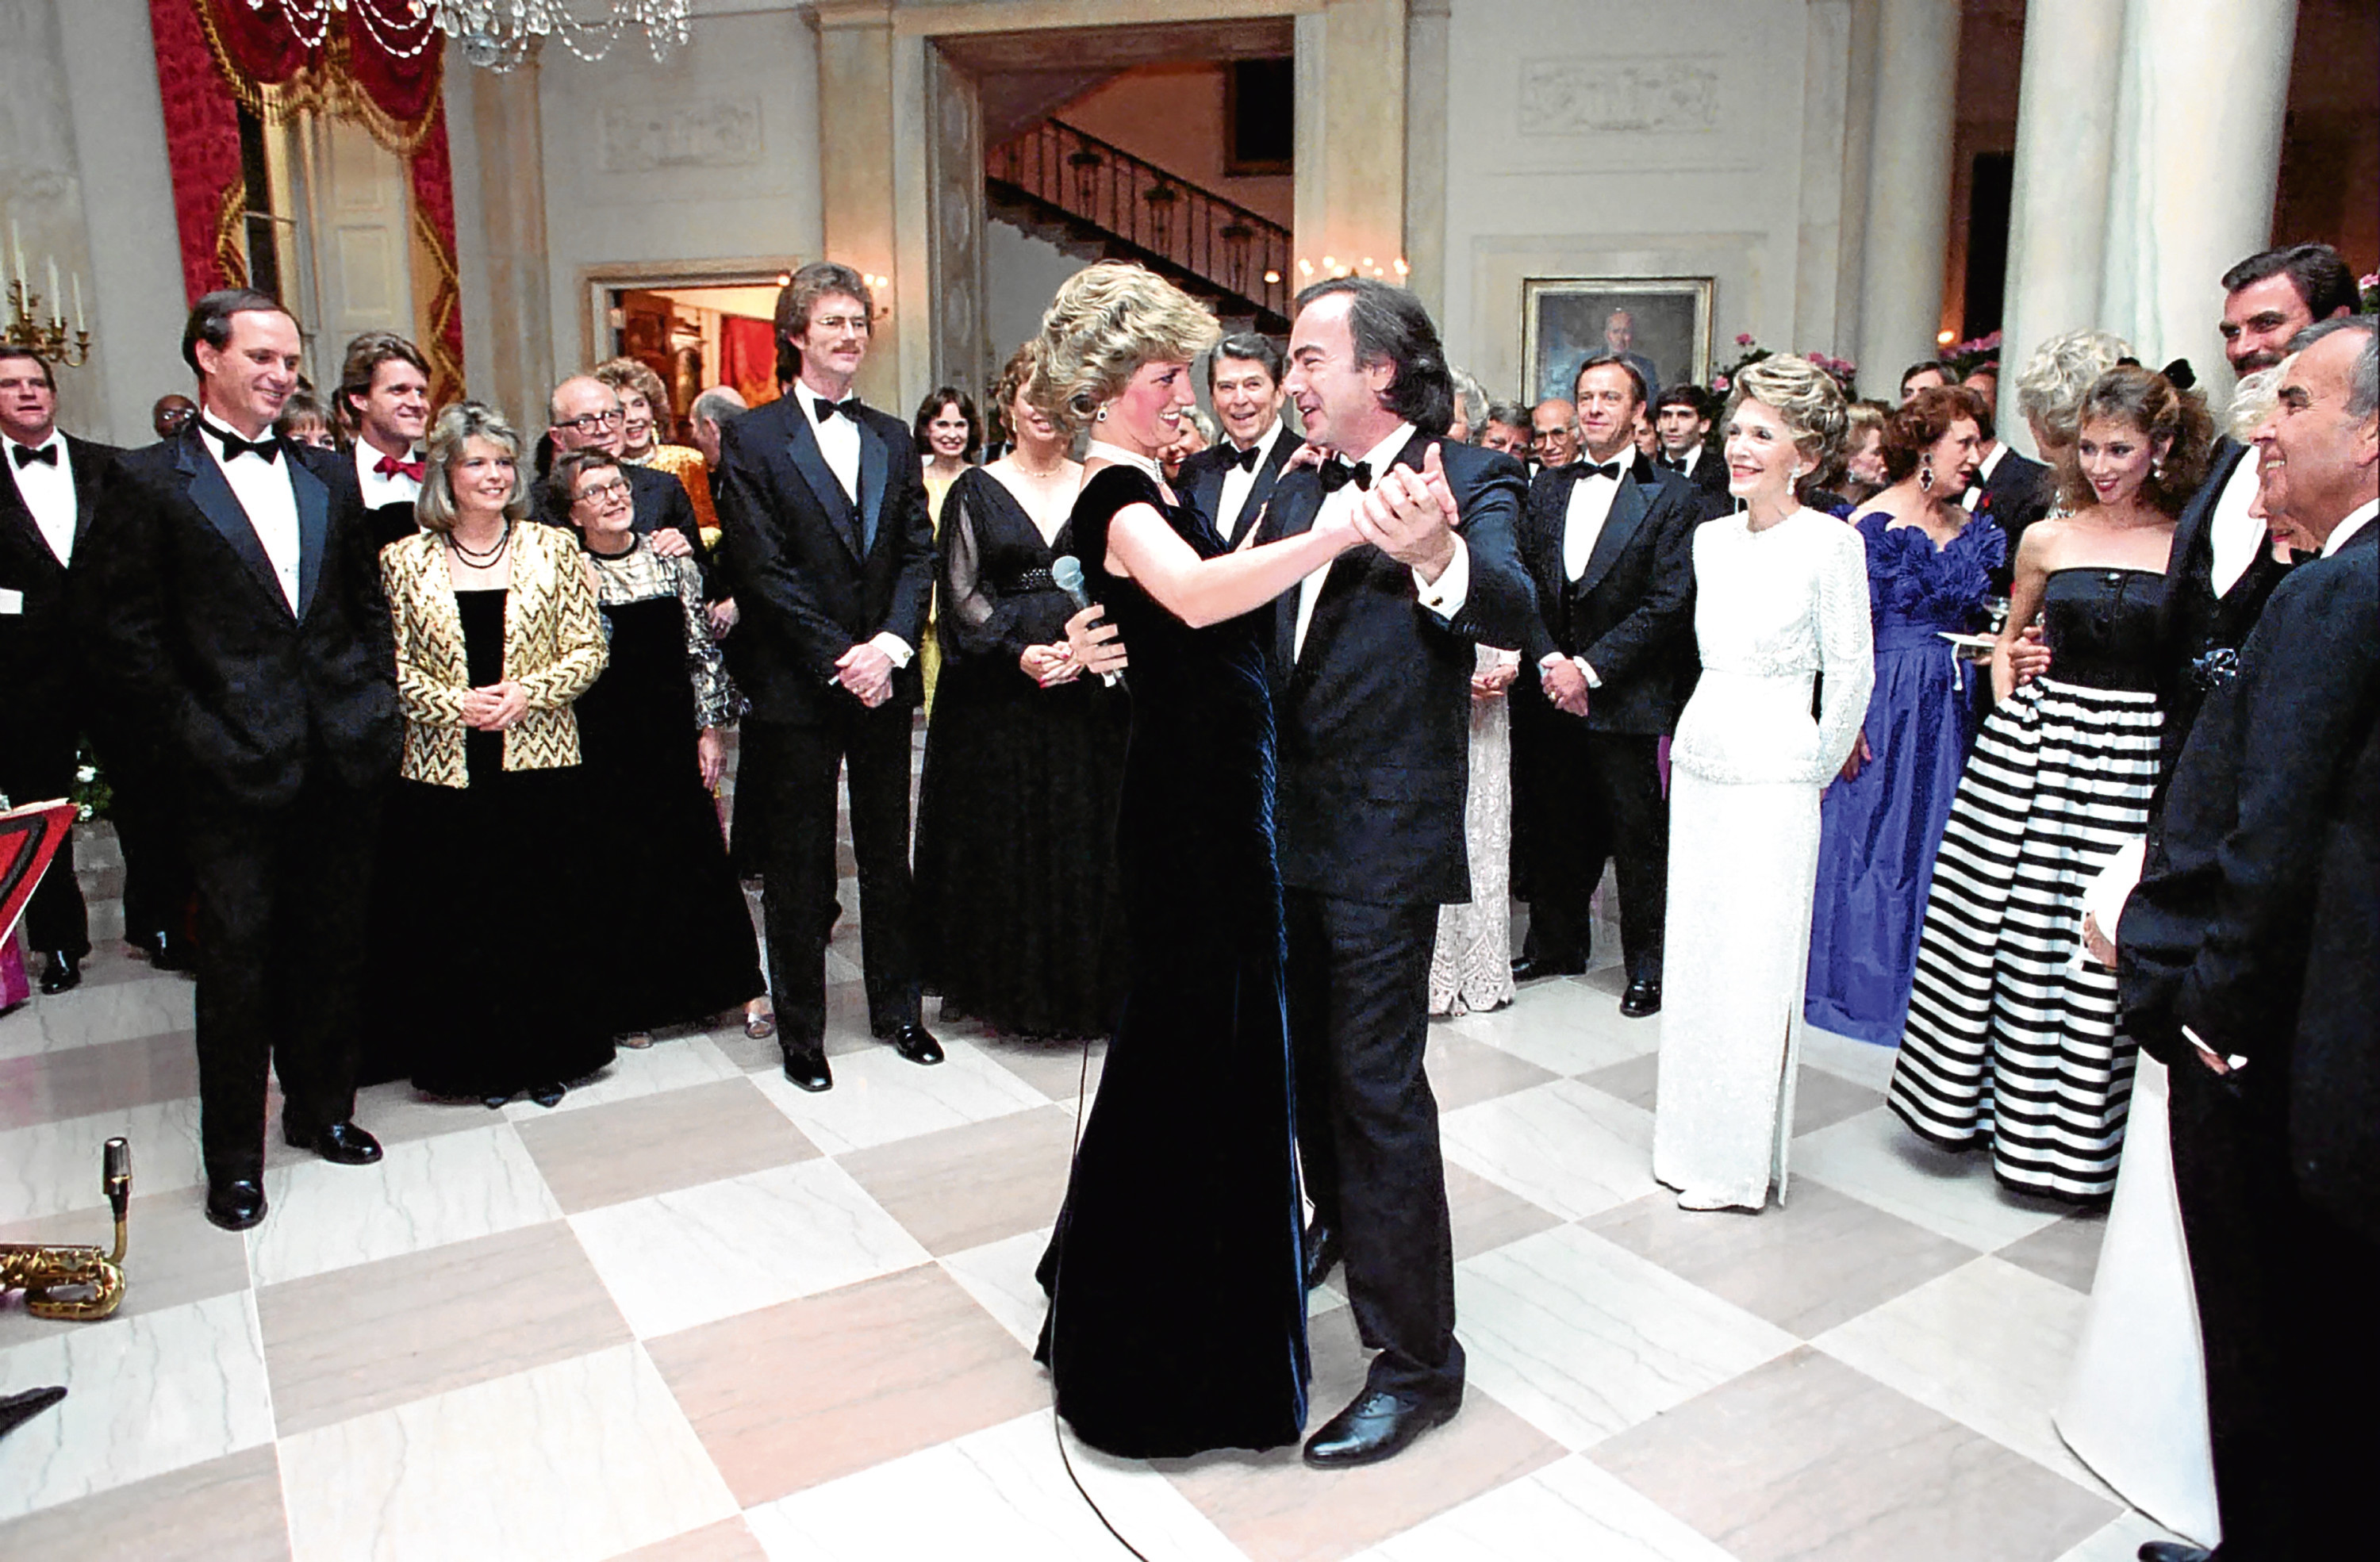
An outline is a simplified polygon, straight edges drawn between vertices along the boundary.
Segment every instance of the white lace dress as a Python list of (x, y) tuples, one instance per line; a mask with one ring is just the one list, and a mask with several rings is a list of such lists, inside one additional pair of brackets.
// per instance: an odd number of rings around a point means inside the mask
[[(1495, 1010), (1512, 1000), (1516, 988), (1511, 972), (1510, 871), (1512, 806), (1509, 696), (1472, 701), (1465, 829), (1472, 892), (1470, 903), (1441, 906), (1429, 977), (1429, 1011), (1434, 1016), (1455, 1016)], [(1477, 670), (1517, 663), (1518, 652), (1477, 647)]]
[[(1761, 1208), (1772, 1185), (1784, 1197), (1820, 832), (1820, 793), (1846, 759), (1867, 706), (1875, 672), (1864, 539), (1854, 528), (1805, 507), (1755, 533), (1741, 514), (1705, 524), (1694, 533), (1695, 628), (1703, 672), (1671, 741), (1671, 820), (1664, 987), (1654, 1146), (1654, 1176), (1694, 1203)], [(1813, 720), (1814, 678), (1823, 672), (1823, 705)]]

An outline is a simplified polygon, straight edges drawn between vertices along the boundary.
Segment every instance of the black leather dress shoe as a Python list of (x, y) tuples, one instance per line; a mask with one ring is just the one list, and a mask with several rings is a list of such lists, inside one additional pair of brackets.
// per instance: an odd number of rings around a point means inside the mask
[(60, 951), (46, 952), (46, 964), (39, 984), (39, 990), (45, 995), (55, 995), (78, 987), (82, 978), (78, 957)]
[(207, 1220), (222, 1229), (237, 1231), (252, 1228), (262, 1219), (266, 1212), (266, 1199), (260, 1181), (253, 1179), (236, 1179), (210, 1184), (205, 1209)]
[(827, 1060), (821, 1049), (786, 1047), (782, 1050), (783, 1074), (786, 1079), (803, 1090), (813, 1093), (824, 1092), (832, 1087), (832, 1080)]
[(1342, 1255), (1341, 1239), (1333, 1228), (1318, 1218), (1306, 1227), (1303, 1236), (1304, 1274), (1305, 1286), (1309, 1290), (1322, 1284), (1330, 1273), (1340, 1262)]
[(18, 1426), (67, 1397), (67, 1390), (62, 1386), (46, 1386), (0, 1397), (0, 1436), (4, 1436)]
[(1620, 1002), (1620, 1011), (1626, 1017), (1646, 1017), (1659, 1012), (1662, 1005), (1661, 984), (1657, 980), (1637, 979), (1630, 981)]
[(1548, 977), (1582, 975), (1585, 970), (1585, 963), (1555, 961), (1531, 956), (1524, 956), (1512, 962), (1512, 974), (1516, 982), (1527, 982)]
[(351, 1121), (336, 1122), (309, 1135), (293, 1129), (285, 1119), (285, 1142), (293, 1147), (312, 1150), (323, 1160), (349, 1166), (372, 1164), (382, 1159), (382, 1148), (375, 1137)]
[(2185, 1543), (2164, 1541), (2148, 1541), (2140, 1545), (2136, 1554), (2141, 1562), (2211, 1562), (2214, 1553), (2207, 1549)]
[(944, 1060), (944, 1054), (936, 1038), (919, 1023), (912, 1022), (896, 1026), (890, 1039), (901, 1057), (912, 1062), (922, 1065), (939, 1064)]
[(147, 953), (152, 969), (170, 972), (188, 972), (196, 968), (196, 955), (187, 940), (165, 932), (158, 932), (146, 936), (140, 942), (140, 946)]
[(1430, 1401), (1368, 1387), (1305, 1443), (1303, 1457), (1306, 1465), (1326, 1469), (1351, 1468), (1384, 1460), (1403, 1450), (1425, 1432), (1450, 1421), (1459, 1407), (1459, 1397), (1451, 1401)]

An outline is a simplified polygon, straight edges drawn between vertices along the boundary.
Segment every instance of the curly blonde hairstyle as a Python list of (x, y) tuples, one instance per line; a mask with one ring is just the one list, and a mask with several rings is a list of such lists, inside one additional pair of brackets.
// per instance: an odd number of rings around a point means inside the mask
[(1178, 288), (1138, 265), (1126, 262), (1099, 262), (1081, 271), (1062, 285), (1044, 318), (1040, 335), (1030, 345), (1035, 369), (1027, 391), (1034, 404), (1061, 429), (1075, 433), (1092, 421), (1100, 407), (1119, 394), (1145, 364), (1160, 361), (1188, 362), (1220, 339), (1220, 328), (1208, 311)]
[(467, 441), (478, 437), (496, 445), (516, 464), (515, 482), (503, 512), (509, 520), (520, 520), (528, 515), (529, 492), (527, 473), (522, 469), (520, 436), (499, 410), (484, 403), (468, 401), (442, 407), (424, 438), (426, 473), (416, 502), (418, 521), (425, 530), (443, 535), (454, 531), (458, 509), (453, 488), (451, 467), (464, 456)]
[(2077, 414), (2084, 394), (2120, 359), (2133, 356), (2131, 347), (2120, 338), (2104, 331), (2082, 330), (2066, 333), (2043, 343), (2027, 360), (2017, 380), (2019, 411), (2035, 426), (2036, 438), (2058, 446), (2070, 445), (2079, 432)]
[(2200, 392), (2177, 388), (2163, 373), (2134, 364), (2121, 364), (2102, 374), (2077, 401), (2074, 412), (2077, 441), (2060, 447), (2057, 463), (2060, 499), (2066, 509), (2078, 514), (2097, 504), (2097, 499), (2080, 466), (2079, 435), (2083, 424), (2115, 421), (2137, 429), (2151, 443), (2168, 442), (2140, 488), (2140, 499), (2169, 516), (2177, 516), (2206, 474), (2214, 431), (2213, 420)]
[(1800, 356), (1778, 355), (1748, 366), (1737, 374), (1724, 417), (1730, 421), (1746, 400), (1756, 400), (1775, 412), (1786, 426), (1800, 453), (1811, 461), (1814, 469), (1825, 469), (1842, 450), (1848, 427), (1847, 405), (1839, 381), (1829, 373)]
[(669, 415), (670, 400), (665, 385), (659, 374), (641, 360), (627, 356), (602, 362), (592, 372), (592, 377), (620, 393), (633, 391), (645, 396), (653, 411), (657, 422)]

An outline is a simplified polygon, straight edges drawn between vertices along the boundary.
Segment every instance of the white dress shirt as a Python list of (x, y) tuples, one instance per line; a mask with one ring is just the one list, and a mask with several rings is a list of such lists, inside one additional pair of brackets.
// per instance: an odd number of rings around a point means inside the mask
[[(1216, 529), (1225, 543), (1235, 543), (1240, 515), (1257, 481), (1257, 470), (1264, 465), (1264, 455), (1259, 454), (1256, 468), (1243, 469), (1237, 463), (1226, 469), (1217, 504)], [(1283, 430), (1282, 420), (1277, 416), (1255, 442), (1253, 447), (1260, 453), (1267, 452)], [(1233, 441), (1231, 447), (1235, 455), (1244, 454)]]
[(2345, 517), (2325, 540), (2322, 556), (2328, 557), (2335, 555), (2346, 543), (2380, 515), (2380, 500), (2366, 503)]
[[(810, 424), (822, 456), (856, 509), (859, 505), (861, 443), (858, 422), (839, 412), (825, 418), (819, 417), (816, 405), (822, 395), (805, 381), (796, 381), (793, 392), (798, 409)], [(896, 669), (907, 667), (915, 655), (914, 648), (899, 636), (886, 630), (872, 636), (868, 643), (884, 652)]]
[[(402, 473), (384, 474), (376, 469), (385, 454), (367, 440), (358, 439), (354, 452), (363, 506), (371, 510), (393, 504), (415, 505), (422, 483)], [(400, 459), (409, 462), (427, 460), (423, 453), (417, 447)]]
[[(1591, 473), (1579, 478), (1572, 487), (1565, 515), (1563, 558), (1565, 578), (1574, 583), (1583, 576), (1616, 499), (1621, 480)], [(1600, 687), (1600, 678), (1582, 656), (1570, 657), (1592, 687)], [(1623, 468), (1633, 467), (1633, 456), (1624, 453), (1612, 458), (1622, 463)], [(1559, 653), (1550, 653), (1539, 666), (1559, 659)], [(1593, 462), (1592, 456), (1582, 456), (1582, 462)]]
[(1683, 455), (1678, 458), (1679, 466), (1675, 468), (1681, 476), (1692, 479), (1701, 462), (1708, 456), (1709, 451), (1707, 442), (1700, 442)]
[[(287, 462), (293, 458), (285, 444), (282, 455), (271, 461), (252, 452), (244, 452), (233, 460), (225, 461), (220, 436), (232, 430), (202, 413), (200, 419), (201, 445), (217, 464), (260, 541), (293, 614), (298, 610), (301, 548), (298, 514)], [(264, 439), (273, 438), (268, 429)]]
[(2261, 487), (2257, 454), (2251, 448), (2236, 465), (2216, 497), (2209, 527), (2211, 551), (2210, 585), (2217, 599), (2226, 595), (2254, 562), (2260, 549), (2269, 548), (2271, 539), (2265, 524), (2249, 513)]
[[(61, 564), (70, 563), (76, 527), (78, 505), (69, 455), (63, 435), (54, 429), (47, 441), (30, 447), (20, 446), (12, 439), (0, 439), (0, 446), (6, 446), (6, 466), (45, 542)], [(55, 465), (38, 461), (19, 466), (15, 454), (19, 448), (34, 450), (55, 449)]]
[[(1450, 624), (1467, 599), (1468, 574), (1467, 544), (1459, 533), (1453, 536), (1453, 559), (1435, 582), (1425, 581), (1417, 568), (1412, 572), (1420, 605)], [(1328, 563), (1301, 580), (1292, 657), (1301, 656), (1316, 605), (1330, 566)], [(1370, 467), (1376, 482), (1394, 463), (1416, 430), (1409, 422), (1402, 422), (1358, 461)], [(1366, 496), (1351, 482), (1324, 496), (1314, 523), (1317, 527), (1338, 522)]]

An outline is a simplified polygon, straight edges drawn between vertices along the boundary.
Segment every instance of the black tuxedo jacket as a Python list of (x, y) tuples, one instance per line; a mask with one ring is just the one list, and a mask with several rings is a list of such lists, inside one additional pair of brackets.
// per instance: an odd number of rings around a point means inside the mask
[(401, 736), (391, 619), (353, 467), (345, 456), (280, 442), (300, 518), (299, 599), (294, 615), (249, 519), (193, 425), (177, 437), (120, 456), (101, 493), (90, 540), (90, 569), (75, 569), (77, 600), (95, 631), (94, 670), (135, 730), (156, 734), (163, 760), (222, 802), (272, 807), (293, 800), (315, 762), (325, 759), (346, 784), (365, 790), (395, 779)]
[(1563, 553), (1568, 505), (1585, 464), (1542, 472), (1528, 491), (1519, 549), (1535, 587), (1536, 611), (1529, 628), (1517, 698), (1543, 703), (1536, 665), (1548, 653), (1583, 656), (1602, 683), (1590, 693), (1587, 726), (1592, 731), (1656, 735), (1670, 733), (1700, 672), (1694, 635), (1693, 533), (1712, 506), (1684, 477), (1658, 467), (1640, 454), (1621, 483), (1602, 531), (1577, 583), (1565, 576)]
[(2169, 782), (2206, 694), (2203, 680), (2193, 674), (2194, 665), (2211, 653), (2238, 649), (2253, 627), (2273, 590), (2289, 571), (2263, 547), (2228, 592), (2218, 598), (2214, 591), (2212, 527), (2219, 496), (2252, 452), (2227, 436), (2217, 441), (2206, 478), (2179, 516), (2169, 557), (2168, 587), (2158, 610), (2158, 634), (2164, 679), (2159, 696), (2165, 716), (2160, 730), (2160, 777)]
[[(2380, 702), (2380, 534), (2369, 525), (2333, 557), (2301, 564), (2275, 592), (2241, 651), (2238, 674), (2206, 700), (2151, 835), (2143, 876), (2119, 923), (2119, 993), (2126, 1029), (2155, 1054), (2177, 1068), (2199, 1068), (2180, 1028), (2186, 1024), (2218, 1052), (2250, 1059), (2233, 1079), (2242, 1098), (2270, 1130), (2279, 1131), (2296, 1081), (2292, 1058), (2308, 986), (2346, 975), (2310, 966), (2310, 940), (2360, 936), (2314, 924), (2317, 882), (2335, 837), (2362, 829), (2368, 848), (2371, 816), (2353, 818), (2351, 776)], [(2372, 1012), (2332, 1013), (2349, 990), (2342, 985), (2312, 1015), (2326, 1024), (2360, 1023), (2365, 1084), (2371, 1081)]]
[[(1303, 656), (1293, 655), (1300, 588), (1285, 592), (1274, 605), (1274, 702), (1279, 726), (1278, 853), (1284, 886), (1378, 904), (1460, 903), (1471, 895), (1463, 834), (1474, 644), (1514, 648), (1533, 616), (1529, 584), (1514, 552), (1513, 531), (1523, 496), (1521, 467), (1505, 454), (1416, 433), (1396, 462), (1418, 469), (1428, 446), (1438, 443), (1449, 485), (1460, 507), (1470, 576), (1465, 601), (1451, 624), (1419, 604), (1411, 570), (1368, 546), (1350, 550), (1331, 563), (1316, 603)], [(1315, 472), (1303, 468), (1281, 478), (1258, 526), (1260, 543), (1300, 534), (1311, 528), (1324, 496)]]
[(2056, 503), (2057, 476), (2049, 466), (2024, 457), (2010, 448), (1985, 483), (1973, 515), (1989, 517), (2002, 531), (2007, 542), (2002, 563), (1990, 572), (1993, 592), (2005, 598), (2010, 589), (2018, 544), (2025, 529), (2049, 513)]
[[(12, 472), (0, 470), (0, 589), (22, 596), (18, 612), (0, 612), (0, 701), (12, 708), (0, 732), (21, 725), (78, 722), (86, 684), (84, 637), (69, 589), (69, 567), (55, 557), (21, 496)], [(68, 435), (64, 439), (77, 498), (73, 562), (82, 563), (103, 480), (121, 451)]]
[[(1676, 473), (1706, 501), (1724, 502), (1729, 500), (1727, 469), (1723, 454), (1716, 442), (1705, 439), (1692, 473)], [(1659, 467), (1667, 472), (1672, 468)]]
[(2360, 738), (2352, 740), (2346, 781), (2326, 818), (2316, 874), (2313, 921), (2293, 1052), (2289, 1129), (2292, 1168), (2303, 1194), (2371, 1241), (2380, 1241), (2380, 1043), (2375, 1042), (2375, 1018), (2380, 1012), (2380, 715), (2367, 702)]
[[(873, 408), (862, 407), (859, 503), (851, 503), (823, 456), (808, 419), (788, 395), (740, 416), (722, 428), (722, 460), (712, 474), (713, 492), (742, 621), (726, 643), (728, 660), (758, 720), (815, 726), (858, 702), (833, 683), (836, 662), (849, 648), (886, 631), (919, 648), (934, 571), (934, 548), (919, 459), (907, 425)], [(894, 674), (891, 708), (912, 709), (920, 698), (919, 672), (915, 661)]]
[[(1211, 529), (1220, 532), (1219, 513), (1224, 480), (1238, 453), (1227, 440), (1196, 454), (1184, 462), (1178, 477), (1178, 487)], [(1285, 462), (1301, 445), (1303, 437), (1283, 424), (1274, 440), (1264, 450), (1255, 469), (1253, 485), (1238, 514), (1238, 536), (1223, 539), (1228, 542), (1236, 542), (1258, 516), (1270, 497)]]

